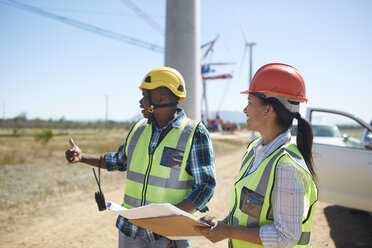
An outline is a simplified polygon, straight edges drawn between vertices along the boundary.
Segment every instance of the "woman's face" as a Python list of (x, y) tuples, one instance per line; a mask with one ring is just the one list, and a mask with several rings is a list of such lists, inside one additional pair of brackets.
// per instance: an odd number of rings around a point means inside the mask
[(260, 131), (260, 128), (264, 127), (263, 123), (265, 122), (265, 114), (267, 111), (267, 106), (263, 105), (259, 98), (256, 96), (249, 94), (248, 97), (248, 105), (244, 108), (243, 112), (246, 114), (247, 120), (247, 126), (249, 130)]

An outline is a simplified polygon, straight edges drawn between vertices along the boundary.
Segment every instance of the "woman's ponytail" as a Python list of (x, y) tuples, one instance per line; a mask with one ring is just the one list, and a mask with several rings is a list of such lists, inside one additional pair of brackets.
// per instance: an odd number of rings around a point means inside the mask
[(296, 118), (298, 123), (297, 128), (297, 136), (296, 140), (297, 146), (299, 150), (303, 156), (308, 168), (314, 179), (315, 182), (317, 178), (315, 172), (314, 165), (312, 156), (313, 134), (311, 126), (311, 125), (307, 120), (302, 118), (299, 113), (294, 114), (294, 118)]

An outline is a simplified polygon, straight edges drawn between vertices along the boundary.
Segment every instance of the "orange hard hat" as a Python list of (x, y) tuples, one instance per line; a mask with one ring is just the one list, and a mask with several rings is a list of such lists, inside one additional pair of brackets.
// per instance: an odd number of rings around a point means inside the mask
[(289, 65), (278, 63), (272, 63), (263, 66), (257, 71), (252, 80), (248, 91), (240, 92), (243, 94), (248, 94), (254, 92), (262, 93), (267, 96), (268, 94), (272, 95), (276, 95), (288, 98), (302, 102), (307, 102), (308, 100), (306, 97), (306, 89), (304, 80), (301, 75), (297, 69)]

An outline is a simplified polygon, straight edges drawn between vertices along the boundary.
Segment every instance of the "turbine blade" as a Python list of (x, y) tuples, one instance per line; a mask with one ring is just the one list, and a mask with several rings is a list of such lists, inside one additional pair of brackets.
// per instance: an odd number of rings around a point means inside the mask
[(241, 19), (239, 14), (237, 12), (237, 16), (240, 26), (243, 36), (244, 39), (246, 44), (249, 43), (248, 40), (248, 38), (245, 27)]
[(240, 80), (243, 69), (245, 59), (246, 53), (247, 55), (248, 46), (245, 45), (242, 58), (240, 65), (239, 73), (238, 78), (238, 83)]

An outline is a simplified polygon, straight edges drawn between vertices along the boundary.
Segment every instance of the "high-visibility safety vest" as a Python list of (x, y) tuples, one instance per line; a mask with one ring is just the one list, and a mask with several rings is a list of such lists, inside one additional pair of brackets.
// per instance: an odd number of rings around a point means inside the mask
[(191, 148), (193, 138), (198, 122), (185, 118), (178, 129), (172, 128), (155, 149), (152, 155), (150, 149), (152, 133), (152, 125), (147, 123), (147, 119), (143, 119), (136, 123), (129, 134), (126, 142), (127, 168), (127, 180), (123, 206), (129, 209), (146, 205), (153, 203), (166, 203), (177, 204), (183, 200), (192, 189), (194, 178), (186, 172), (186, 165)]
[[(295, 144), (291, 143), (281, 146), (271, 154), (265, 158), (256, 170), (247, 175), (247, 172), (254, 160), (254, 152), (253, 148), (257, 141), (256, 139), (248, 147), (248, 149), (242, 160), (242, 166), (239, 173), (234, 182), (234, 189), (232, 193), (232, 198), (230, 208), (228, 224), (234, 226), (257, 227), (272, 223), (274, 222), (273, 215), (273, 191), (276, 167), (279, 161), (283, 161), (291, 163), (295, 167), (300, 169), (310, 182), (309, 186), (304, 195), (304, 210), (302, 218), (302, 233), (300, 239), (295, 247), (310, 247), (310, 236), (315, 206), (317, 199), (317, 188), (300, 152)], [(251, 248), (262, 247), (264, 246), (240, 240), (229, 239), (229, 247), (240, 248), (247, 247)]]

